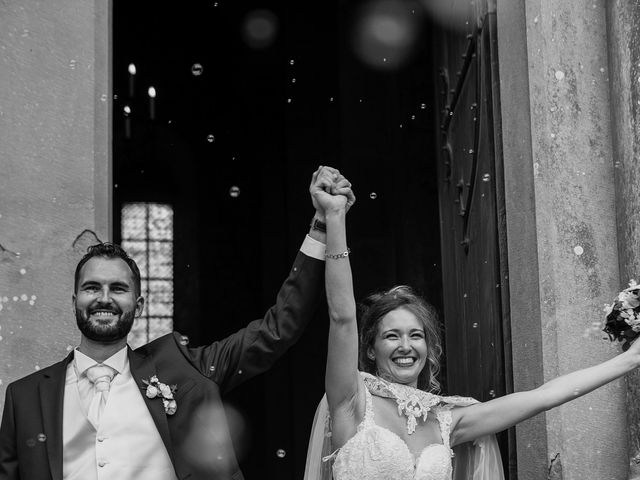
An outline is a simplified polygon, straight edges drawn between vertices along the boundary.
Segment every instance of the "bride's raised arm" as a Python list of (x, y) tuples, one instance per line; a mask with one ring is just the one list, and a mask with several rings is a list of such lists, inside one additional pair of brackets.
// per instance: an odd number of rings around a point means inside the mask
[(311, 193), (324, 210), (327, 230), (325, 273), (326, 290), (330, 321), (325, 386), (329, 408), (332, 414), (352, 410), (355, 405), (359, 383), (358, 374), (358, 338), (355, 302), (347, 241), (345, 218), (347, 209), (354, 200), (340, 194), (340, 183), (329, 188), (331, 193), (327, 193), (327, 188), (319, 189)]

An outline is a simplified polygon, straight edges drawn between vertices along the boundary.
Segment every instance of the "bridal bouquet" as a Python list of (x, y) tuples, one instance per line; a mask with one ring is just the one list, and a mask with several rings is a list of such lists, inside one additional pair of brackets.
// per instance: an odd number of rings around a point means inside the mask
[(635, 279), (629, 282), (629, 287), (620, 292), (610, 305), (606, 304), (604, 309), (606, 316), (603, 331), (608, 334), (611, 341), (617, 340), (623, 342), (623, 350), (627, 350), (634, 339), (640, 335), (640, 284), (635, 283)]

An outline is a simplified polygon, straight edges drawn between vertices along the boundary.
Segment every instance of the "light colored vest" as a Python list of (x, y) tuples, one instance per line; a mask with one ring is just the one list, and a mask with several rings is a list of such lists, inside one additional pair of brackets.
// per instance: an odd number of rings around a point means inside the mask
[(169, 456), (146, 405), (141, 392), (132, 377), (130, 371), (117, 375), (112, 381), (107, 403), (97, 432), (87, 418), (87, 412), (82, 404), (76, 383), (67, 383), (65, 388), (63, 426), (63, 480), (176, 480), (176, 475)]

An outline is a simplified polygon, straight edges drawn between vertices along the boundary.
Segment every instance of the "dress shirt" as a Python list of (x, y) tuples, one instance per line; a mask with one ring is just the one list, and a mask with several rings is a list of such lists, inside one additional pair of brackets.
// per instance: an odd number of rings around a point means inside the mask
[[(77, 380), (77, 386), (83, 408), (83, 413), (87, 414), (94, 395), (94, 385), (88, 378), (86, 374), (87, 370), (98, 363), (86, 355), (82, 353), (76, 348), (74, 351), (74, 358), (67, 370), (67, 374), (69, 374), (69, 368), (73, 367)], [(101, 364), (111, 367), (116, 372), (112, 381), (125, 369), (126, 364), (128, 368), (127, 349), (125, 346)]]
[(324, 261), (325, 257), (326, 246), (325, 244), (314, 239), (308, 235), (306, 236), (301, 247), (300, 246), (300, 251), (306, 255), (313, 258)]
[(176, 480), (175, 472), (167, 451), (145, 403), (142, 392), (131, 374), (126, 346), (103, 363), (117, 372), (113, 379), (105, 408), (97, 428), (87, 420), (87, 413), (93, 394), (93, 386), (86, 376), (86, 369), (98, 363), (75, 349), (74, 360), (67, 366), (63, 414), (63, 480)]

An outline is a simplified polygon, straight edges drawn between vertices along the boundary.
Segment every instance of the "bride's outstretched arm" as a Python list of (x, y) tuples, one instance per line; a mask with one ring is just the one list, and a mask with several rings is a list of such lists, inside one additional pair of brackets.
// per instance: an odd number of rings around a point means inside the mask
[(628, 350), (603, 363), (558, 377), (533, 390), (522, 392), (518, 392), (483, 403), (453, 410), (452, 446), (481, 437), (486, 434), (499, 432), (533, 416), (586, 394), (616, 379), (640, 366), (640, 341), (636, 341)]

